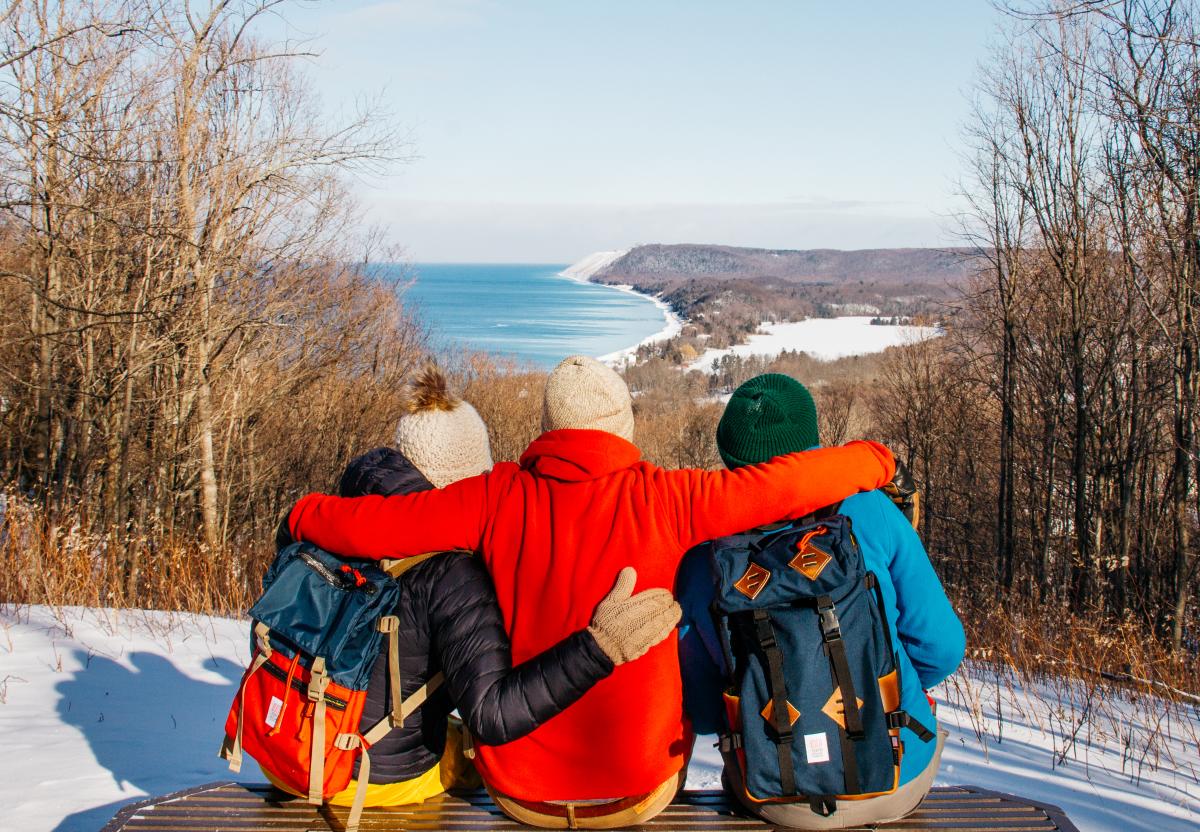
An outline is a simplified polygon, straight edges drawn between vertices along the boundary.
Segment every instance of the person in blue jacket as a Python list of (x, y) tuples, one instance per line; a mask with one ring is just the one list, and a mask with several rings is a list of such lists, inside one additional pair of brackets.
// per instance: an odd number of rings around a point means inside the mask
[[(839, 511), (850, 518), (868, 569), (879, 579), (900, 667), (902, 709), (933, 731), (937, 721), (925, 692), (957, 670), (965, 653), (965, 634), (915, 529), (887, 495), (878, 490), (854, 495), (842, 501)], [(728, 468), (760, 463), (789, 452), (806, 450), (819, 444), (817, 414), (812, 397), (802, 384), (783, 374), (763, 374), (748, 381), (734, 392), (717, 427), (717, 447)], [(705, 544), (684, 559), (678, 574), (677, 595), (683, 609), (679, 647), (684, 686), (684, 705), (697, 733), (716, 733), (725, 727), (720, 693), (725, 679), (725, 659), (709, 611), (715, 590)], [(826, 819), (813, 813), (806, 804), (769, 804), (749, 807), (771, 822), (796, 828), (824, 829), (883, 822), (903, 816), (916, 807), (933, 783), (946, 734), (936, 730), (937, 742), (922, 742), (909, 728), (900, 729), (905, 751), (901, 764), (900, 787), (895, 794), (855, 801), (838, 801), (838, 811)]]

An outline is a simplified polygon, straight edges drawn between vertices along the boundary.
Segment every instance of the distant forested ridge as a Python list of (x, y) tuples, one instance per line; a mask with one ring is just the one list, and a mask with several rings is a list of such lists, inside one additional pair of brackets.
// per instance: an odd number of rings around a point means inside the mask
[(979, 267), (980, 257), (973, 249), (955, 248), (868, 249), (849, 251), (830, 249), (802, 250), (766, 249), (690, 244), (655, 244), (638, 246), (593, 275), (592, 280), (612, 284), (627, 284), (644, 293), (660, 296), (695, 327), (691, 337), (703, 337), (706, 346), (722, 347), (741, 342), (764, 322), (847, 315), (865, 315), (934, 320), (942, 316), (946, 303), (956, 295)]
[(744, 248), (727, 246), (686, 244), (654, 244), (637, 246), (597, 274), (596, 278), (610, 282), (707, 277), (733, 279), (771, 278), (796, 283), (843, 283), (860, 280), (883, 284), (920, 284), (959, 283), (969, 276), (974, 253), (970, 248), (915, 248), (847, 250), (825, 249), (799, 250)]

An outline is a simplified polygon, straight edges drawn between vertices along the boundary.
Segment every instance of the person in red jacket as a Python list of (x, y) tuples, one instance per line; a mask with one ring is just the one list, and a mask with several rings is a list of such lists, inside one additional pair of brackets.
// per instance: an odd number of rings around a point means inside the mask
[[(611, 587), (611, 576), (628, 564), (638, 569), (638, 588), (672, 588), (683, 553), (699, 542), (786, 517), (800, 517), (856, 492), (876, 489), (892, 479), (895, 461), (885, 447), (869, 442), (792, 454), (732, 471), (664, 470), (642, 460), (634, 443), (630, 393), (618, 374), (593, 359), (574, 355), (560, 363), (547, 381), (542, 433), (516, 463), (498, 463), (491, 471), (436, 490), (401, 496), (348, 498), (311, 494), (298, 501), (287, 519), (291, 535), (347, 557), (404, 558), (438, 550), (479, 550), (492, 576), (511, 640), (514, 664), (524, 661), (587, 624), (592, 610)], [(527, 736), (504, 745), (478, 747), (476, 765), (500, 806), (517, 820), (547, 826), (607, 828), (645, 821), (666, 806), (682, 782), (693, 738), (682, 712), (678, 655), (674, 644), (663, 642), (636, 661), (623, 664), (568, 709)]]

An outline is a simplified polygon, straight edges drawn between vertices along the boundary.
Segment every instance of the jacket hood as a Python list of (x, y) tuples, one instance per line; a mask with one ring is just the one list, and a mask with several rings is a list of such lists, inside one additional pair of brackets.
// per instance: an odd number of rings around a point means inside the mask
[(563, 481), (584, 481), (593, 480), (634, 465), (641, 458), (639, 449), (630, 442), (614, 434), (599, 430), (579, 429), (561, 429), (547, 432), (532, 442), (520, 458), (520, 467), (537, 475)]
[(352, 460), (343, 474), (339, 483), (339, 495), (345, 497), (357, 497), (369, 495), (389, 496), (429, 490), (435, 487), (406, 456), (392, 448), (382, 447), (372, 450)]

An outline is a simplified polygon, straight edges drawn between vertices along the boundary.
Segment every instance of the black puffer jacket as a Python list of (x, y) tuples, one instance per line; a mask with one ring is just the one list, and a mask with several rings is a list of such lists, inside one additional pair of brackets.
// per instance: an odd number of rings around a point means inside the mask
[[(440, 670), (445, 671), (445, 684), (420, 709), (371, 748), (371, 783), (393, 783), (419, 776), (438, 762), (445, 747), (447, 715), (456, 707), (472, 734), (488, 745), (498, 745), (523, 736), (579, 699), (590, 687), (613, 671), (613, 663), (584, 629), (514, 669), (511, 664), (511, 648), (490, 577), (478, 559), (461, 551), (429, 557), (397, 578), (402, 593), (396, 614), (399, 618), (401, 688), (406, 698)], [(343, 496), (405, 493), (433, 488), (401, 453), (382, 447), (353, 460), (342, 478), (339, 489)], [(385, 653), (374, 665), (361, 724), (363, 732), (384, 717), (391, 702)]]

